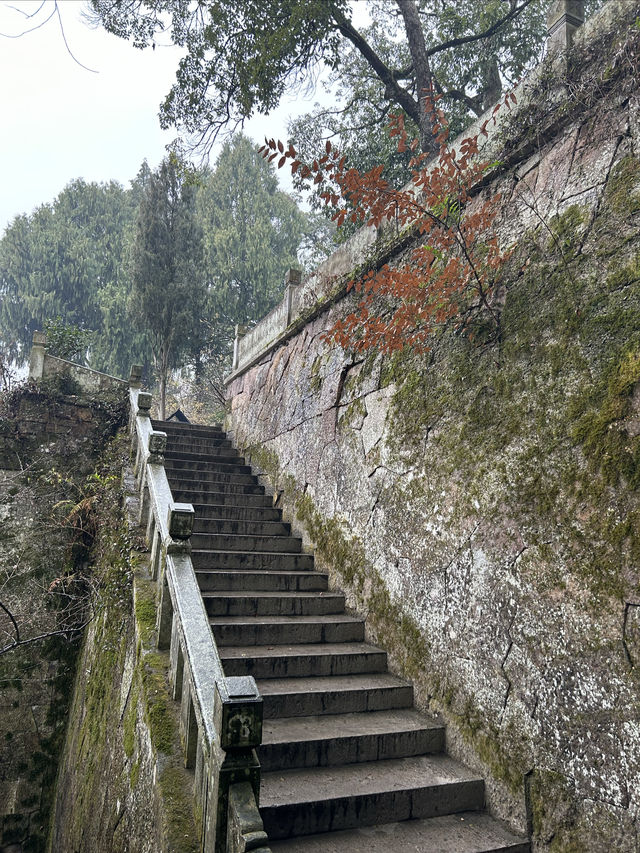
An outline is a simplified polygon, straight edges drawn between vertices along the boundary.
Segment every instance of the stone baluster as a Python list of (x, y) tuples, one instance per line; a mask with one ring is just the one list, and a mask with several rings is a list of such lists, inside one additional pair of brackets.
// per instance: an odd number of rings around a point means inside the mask
[(235, 325), (235, 333), (233, 357), (232, 371), (236, 370), (239, 364), (239, 356), (240, 342), (247, 332), (247, 327), (244, 325)]
[[(221, 745), (225, 752), (225, 759), (220, 770), (218, 803), (216, 853), (227, 853), (229, 832), (237, 831), (229, 826), (230, 808), (230, 786), (246, 783), (249, 787), (244, 790), (252, 793), (256, 808), (259, 803), (260, 767), (256, 751), (262, 740), (263, 702), (252, 677), (226, 677), (228, 696), (222, 701), (217, 691), (216, 695), (218, 707), (214, 711), (215, 718), (220, 719)], [(254, 837), (252, 845), (244, 849), (255, 849), (267, 843), (267, 836), (263, 833)], [(233, 823), (234, 816), (232, 808), (231, 816)]]

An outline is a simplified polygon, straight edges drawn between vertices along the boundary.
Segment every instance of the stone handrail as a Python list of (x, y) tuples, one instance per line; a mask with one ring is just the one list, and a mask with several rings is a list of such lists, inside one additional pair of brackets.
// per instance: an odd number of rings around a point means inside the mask
[(269, 853), (268, 842), (258, 811), (260, 768), (255, 749), (262, 740), (262, 701), (253, 678), (225, 676), (199, 588), (190, 554), (190, 541), (194, 513), (192, 505), (174, 502), (164, 466), (167, 433), (153, 430), (150, 417), (151, 395), (138, 389), (133, 370), (130, 394), (130, 435), (140, 502), (139, 523), (144, 526), (150, 551), (151, 576), (157, 582), (157, 644), (159, 649), (169, 650), (170, 666), (169, 675), (173, 698), (180, 703), (180, 731), (186, 767), (195, 770), (195, 812), (203, 817), (201, 850), (205, 853), (243, 853), (250, 850)]
[(93, 369), (50, 354), (47, 350), (47, 339), (44, 333), (37, 331), (33, 335), (33, 340), (29, 364), (29, 378), (36, 381), (43, 380), (49, 380), (63, 376), (72, 380), (82, 392), (89, 393), (124, 390), (127, 386), (127, 381)]

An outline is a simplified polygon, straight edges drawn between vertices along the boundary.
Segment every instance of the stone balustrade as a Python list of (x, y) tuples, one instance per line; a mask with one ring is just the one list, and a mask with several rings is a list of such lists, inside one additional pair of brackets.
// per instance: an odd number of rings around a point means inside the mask
[(193, 527), (194, 510), (191, 505), (173, 501), (164, 466), (167, 434), (153, 429), (150, 417), (151, 395), (139, 389), (134, 369), (130, 389), (130, 434), (140, 498), (140, 524), (144, 526), (150, 553), (151, 574), (157, 585), (157, 645), (170, 652), (170, 680), (173, 698), (181, 704), (180, 727), (185, 766), (195, 772), (195, 813), (202, 815), (202, 853), (243, 853), (250, 850), (269, 853), (268, 840), (262, 828), (257, 807), (260, 779), (260, 769), (255, 750), (262, 737), (262, 700), (252, 677), (226, 677), (211, 630), (191, 559), (190, 537)]

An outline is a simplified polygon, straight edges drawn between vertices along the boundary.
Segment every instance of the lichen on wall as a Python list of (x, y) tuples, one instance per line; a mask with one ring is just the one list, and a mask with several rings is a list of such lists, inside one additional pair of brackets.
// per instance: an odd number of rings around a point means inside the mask
[(591, 94), (571, 86), (543, 134), (540, 116), (505, 148), (505, 166), (491, 187), (503, 195), (500, 239), (516, 246), (499, 284), (502, 303), (500, 344), (491, 344), (478, 323), (473, 338), (445, 329), (427, 355), (366, 356), (329, 347), (322, 334), (349, 309), (349, 297), (310, 316), (309, 323), (228, 385), (229, 423), (237, 443), (266, 474), (275, 494), (355, 609), (367, 616), (370, 635), (389, 650), (395, 668), (414, 679), (420, 704), (446, 716), (450, 749), (486, 774), (489, 805), (499, 815), (532, 832), (534, 851), (637, 853), (640, 804), (639, 624), (640, 346), (640, 106), (637, 93), (638, 35), (632, 23), (597, 40), (605, 53), (586, 46), (581, 71)]

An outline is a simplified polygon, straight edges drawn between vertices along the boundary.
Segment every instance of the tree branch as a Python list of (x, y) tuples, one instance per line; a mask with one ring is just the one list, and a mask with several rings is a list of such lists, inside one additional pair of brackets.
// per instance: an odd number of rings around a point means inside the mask
[(522, 11), (534, 1), (532, 0), (525, 0), (520, 6), (514, 5), (508, 13), (502, 18), (497, 21), (486, 30), (478, 34), (456, 38), (435, 46), (427, 50), (427, 56), (430, 57), (438, 53), (451, 48), (481, 40), (490, 37), (498, 31), (503, 25), (519, 15)]
[(380, 58), (365, 39), (353, 26), (340, 10), (333, 9), (332, 14), (340, 33), (351, 42), (373, 69), (385, 87), (385, 96), (394, 101), (419, 125), (420, 112), (418, 103), (405, 88), (399, 85), (395, 74)]

